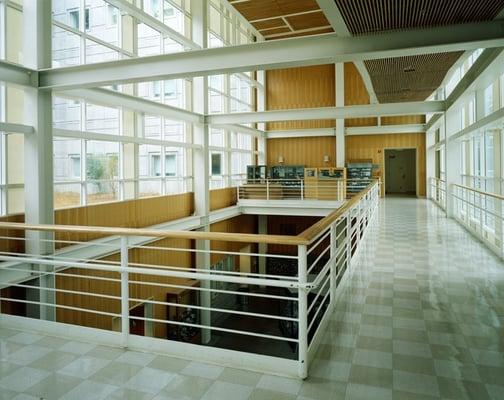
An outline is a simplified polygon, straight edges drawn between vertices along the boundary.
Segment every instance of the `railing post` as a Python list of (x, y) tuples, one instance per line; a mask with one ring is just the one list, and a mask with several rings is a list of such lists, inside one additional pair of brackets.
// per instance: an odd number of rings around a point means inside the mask
[(127, 236), (121, 236), (121, 248), (120, 252), (121, 260), (121, 267), (123, 270), (120, 275), (121, 275), (121, 321), (122, 343), (122, 347), (128, 347), (129, 329), (129, 274), (127, 270), (129, 262), (128, 257), (128, 243), (129, 241)]
[[(330, 268), (330, 307), (334, 306), (335, 301), (336, 297), (336, 279), (338, 260), (334, 258), (334, 262), (331, 263)], [(333, 258), (337, 253), (337, 224), (335, 221), (330, 228), (330, 257)]]
[(308, 369), (308, 318), (307, 312), (308, 304), (308, 291), (302, 286), (307, 283), (307, 249), (306, 245), (298, 245), (298, 282), (300, 286), (298, 290), (298, 353), (299, 371), (298, 373), (299, 377), (303, 379), (307, 377)]
[(266, 183), (266, 200), (269, 200), (270, 196), (269, 189), (269, 180), (267, 180)]
[(304, 200), (304, 184), (303, 180), (300, 180), (300, 185), (301, 193), (300, 197), (301, 195), (301, 200)]
[(348, 209), (346, 220), (347, 218), (347, 225), (346, 230), (347, 228), (346, 237), (346, 244), (347, 250), (346, 248), (347, 258), (347, 270), (349, 270), (351, 263), (351, 249), (352, 245), (351, 240), (351, 229), (352, 213), (352, 209), (350, 209), (349, 211)]

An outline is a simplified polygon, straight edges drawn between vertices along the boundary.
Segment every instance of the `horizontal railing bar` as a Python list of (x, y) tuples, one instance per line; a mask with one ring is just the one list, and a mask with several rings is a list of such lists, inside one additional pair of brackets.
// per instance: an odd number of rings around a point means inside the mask
[(188, 323), (184, 323), (176, 321), (170, 320), (163, 320), (152, 318), (148, 318), (136, 316), (130, 316), (130, 319), (161, 323), (183, 326), (188, 326), (196, 328), (213, 330), (218, 331), (224, 332), (264, 338), (268, 339), (272, 339), (282, 341), (287, 341), (297, 343), (298, 339), (289, 338), (257, 333), (253, 332), (236, 330), (232, 329), (219, 327), (208, 325), (204, 325)]
[(46, 275), (52, 275), (64, 277), (80, 278), (82, 279), (99, 280), (120, 283), (120, 278), (115, 278), (117, 279), (111, 278), (102, 277), (91, 275), (86, 275), (72, 274), (60, 272), (63, 270), (55, 271), (50, 271), (30, 270), (26, 269), (9, 267), (5, 268), (0, 265), (0, 270), (13, 271), (18, 271), (28, 273), (31, 275), (23, 280), (33, 277), (42, 277)]
[(57, 308), (66, 309), (74, 311), (86, 312), (89, 313), (114, 317), (121, 317), (121, 314), (117, 314), (108, 312), (94, 310), (76, 307), (63, 305), (55, 303), (38, 302), (34, 301), (18, 299), (5, 297), (0, 296), (0, 300), (28, 304), (32, 304)]
[(311, 332), (310, 331), (317, 319), (317, 317), (320, 312), (320, 311), (327, 300), (327, 299), (330, 294), (330, 290), (328, 290), (328, 291), (321, 302), (320, 305), (315, 314), (312, 318), (310, 324), (308, 325), (307, 332)]
[(486, 214), (490, 214), (492, 216), (497, 219), (504, 220), (504, 216), (497, 214), (493, 213), (493, 212), (479, 206), (473, 203), (471, 203), (460, 197), (454, 194), (453, 193), (453, 197), (461, 201), (467, 205), (478, 209), (482, 211)]
[(106, 271), (117, 272), (138, 273), (148, 275), (193, 279), (205, 281), (216, 281), (234, 283), (239, 283), (266, 286), (289, 288), (297, 288), (301, 286), (297, 282), (293, 281), (286, 282), (281, 280), (273, 280), (253, 278), (216, 276), (199, 272), (193, 272), (169, 271), (152, 268), (147, 269), (133, 268), (112, 267), (98, 264), (86, 264), (66, 262), (60, 262), (57, 260), (40, 260), (23, 257), (12, 257), (0, 255), (0, 260), (11, 261), (24, 261), (28, 263), (47, 265), (58, 265), (64, 267), (72, 267), (86, 269)]
[(308, 255), (316, 248), (320, 245), (320, 243), (324, 240), (329, 236), (331, 232), (329, 228), (327, 229), (327, 233), (320, 238), (315, 244), (311, 245), (307, 252), (307, 256)]
[(245, 276), (249, 277), (252, 276), (256, 277), (273, 278), (280, 278), (288, 280), (297, 281), (297, 278), (295, 277), (284, 275), (274, 275), (255, 273), (229, 271), (213, 270), (209, 268), (183, 267), (168, 266), (139, 263), (134, 263), (130, 262), (128, 265), (132, 266), (147, 267), (151, 269), (156, 269), (169, 271), (173, 270), (177, 271), (178, 270), (187, 271), (188, 269), (198, 271), (208, 271), (209, 274), (219, 276), (224, 275), (241, 277), (239, 276)]
[[(129, 280), (129, 282), (141, 285), (161, 287), (169, 287), (185, 289), (200, 291), (204, 292), (205, 291), (213, 293), (233, 294), (252, 297), (263, 297), (261, 293), (243, 292), (236, 291), (232, 290), (216, 289), (208, 288), (203, 288), (195, 286), (190, 286), (171, 284), (160, 283), (139, 281)], [(274, 299), (289, 300), (295, 302), (299, 301), (297, 297), (293, 297), (274, 295), (269, 295)]]
[(89, 261), (98, 261), (102, 264), (115, 265), (120, 265), (120, 262), (116, 261), (99, 259), (89, 258), (84, 259), (78, 258), (66, 257), (56, 254), (39, 255), (32, 253), (20, 253), (12, 252), (0, 251), (0, 255), (10, 255), (19, 256), (19, 255), (32, 257), (50, 261), (59, 259), (64, 261), (75, 262), (89, 263)]
[[(271, 319), (280, 320), (293, 321), (297, 321), (297, 318), (286, 317), (278, 315), (261, 314), (257, 313), (241, 311), (219, 308), (207, 307), (195, 305), (184, 304), (159, 301), (147, 299), (142, 299), (130, 298), (129, 301), (135, 301), (159, 305), (164, 305), (183, 308), (193, 308), (193, 309), (232, 314), (237, 315), (242, 315), (254, 317)], [(268, 296), (264, 296), (265, 298), (269, 298)]]
[(327, 246), (315, 260), (310, 266), (307, 271), (308, 275), (310, 273), (317, 264), (327, 252), (329, 249), (330, 251), (330, 246), (331, 245)]
[(283, 255), (277, 254), (252, 253), (240, 252), (236, 252), (216, 250), (212, 250), (188, 249), (178, 248), (164, 247), (152, 246), (134, 245), (129, 247), (130, 249), (137, 248), (142, 249), (163, 250), (167, 250), (177, 252), (205, 253), (231, 255), (254, 256), (272, 258), (297, 259), (296, 256)]
[(375, 187), (378, 183), (377, 181), (373, 181), (363, 190), (353, 197), (343, 205), (304, 231), (298, 236), (303, 237), (309, 244), (315, 240), (318, 236), (323, 231), (347, 211), (352, 209), (361, 199)]
[(328, 282), (330, 282), (330, 272), (328, 275), (327, 273), (325, 274), (326, 278), (323, 284), (318, 287), (319, 290), (318, 291), (316, 295), (311, 302), (311, 303), (307, 310), (307, 314), (309, 314), (313, 308), (315, 306), (316, 302), (320, 296)]
[(82, 291), (82, 292), (64, 289), (54, 288), (42, 286), (27, 285), (19, 284), (21, 283), (0, 282), (0, 285), (7, 285), (17, 287), (27, 288), (37, 290), (41, 290), (54, 292), (59, 293), (64, 293), (82, 295), (92, 297), (97, 297), (110, 299), (117, 300), (121, 300), (121, 296), (116, 296), (101, 294), (94, 293)]
[(466, 186), (458, 184), (451, 184), (455, 187), (458, 187), (466, 190), (478, 193), (482, 195), (495, 198), (500, 200), (504, 200), (504, 196), (499, 195), (487, 192), (486, 192), (476, 189)]

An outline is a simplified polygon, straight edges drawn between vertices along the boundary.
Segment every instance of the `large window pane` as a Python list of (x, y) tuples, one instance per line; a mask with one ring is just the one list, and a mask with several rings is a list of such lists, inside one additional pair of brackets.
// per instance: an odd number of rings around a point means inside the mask
[(86, 178), (88, 182), (86, 187), (87, 191), (87, 199), (88, 203), (93, 203), (118, 200), (119, 196), (119, 184), (118, 180), (119, 172), (119, 143), (99, 141), (87, 141), (86, 168)]

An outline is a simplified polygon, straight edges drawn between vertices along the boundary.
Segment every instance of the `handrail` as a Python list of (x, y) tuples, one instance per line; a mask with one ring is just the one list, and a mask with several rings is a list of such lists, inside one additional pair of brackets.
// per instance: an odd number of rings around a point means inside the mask
[(320, 233), (326, 229), (335, 221), (362, 199), (374, 186), (378, 184), (376, 180), (371, 183), (364, 189), (340, 207), (335, 210), (328, 215), (311, 226), (297, 236), (303, 238), (310, 244), (317, 238)]
[(331, 225), (336, 219), (362, 199), (378, 182), (374, 181), (364, 189), (353, 197), (343, 205), (298, 235), (273, 235), (219, 232), (179, 231), (156, 230), (152, 229), (125, 228), (92, 226), (60, 225), (50, 225), (30, 224), (11, 222), (0, 222), (0, 229), (25, 230), (51, 232), (84, 233), (114, 235), (182, 239), (225, 241), (245, 243), (257, 243), (290, 245), (294, 246), (301, 245), (310, 245), (317, 235)]
[(443, 183), (446, 183), (446, 181), (436, 177), (431, 177), (429, 178)]
[(51, 232), (62, 232), (102, 234), (122, 236), (132, 236), (183, 239), (207, 240), (218, 241), (227, 241), (244, 243), (248, 243), (252, 242), (257, 243), (295, 245), (303, 245), (308, 244), (304, 238), (298, 236), (278, 235), (249, 234), (243, 233), (208, 232), (190, 231), (175, 231), (127, 228), (103, 227), (98, 226), (50, 225), (42, 225), (18, 223), (0, 222), (0, 229), (27, 230)]
[(453, 184), (451, 185), (455, 186), (468, 190), (484, 195), (495, 198), (500, 200), (504, 200), (504, 196), (499, 195), (487, 192), (482, 191), (477, 189), (462, 185), (458, 184)]

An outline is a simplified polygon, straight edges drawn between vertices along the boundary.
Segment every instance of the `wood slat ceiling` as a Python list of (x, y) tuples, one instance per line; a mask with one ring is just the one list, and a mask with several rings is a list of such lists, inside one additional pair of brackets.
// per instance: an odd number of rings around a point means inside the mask
[(247, 1), (239, 0), (228, 0), (267, 40), (321, 33), (333, 32), (333, 29), (315, 0), (251, 0)]
[[(349, 31), (354, 35), (358, 35), (381, 32), (391, 30), (397, 30), (491, 20), (504, 8), (504, 0), (351, 0), (335, 0)], [(463, 52), (453, 52), (436, 54), (365, 61), (378, 100), (383, 103), (407, 101), (421, 101), (426, 99), (441, 83), (449, 69), (457, 60)]]

